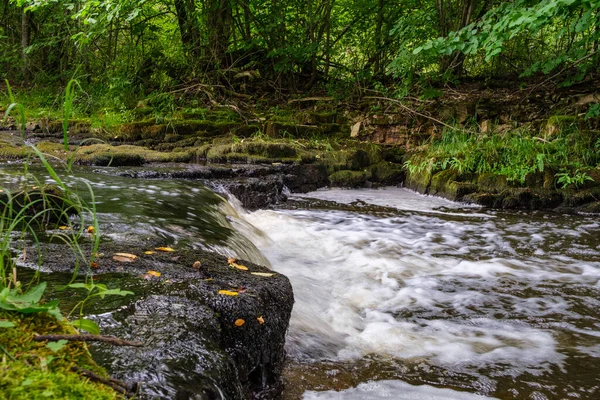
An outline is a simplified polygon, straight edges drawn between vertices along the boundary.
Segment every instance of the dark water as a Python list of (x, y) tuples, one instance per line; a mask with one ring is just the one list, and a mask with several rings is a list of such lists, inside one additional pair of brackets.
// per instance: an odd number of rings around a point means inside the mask
[[(600, 399), (600, 224), (596, 216), (492, 212), (419, 195), (401, 189), (322, 191), (295, 200), (284, 208), (247, 213), (196, 182), (138, 180), (110, 176), (91, 169), (79, 169), (71, 179), (73, 187), (85, 194), (87, 182), (93, 189), (102, 233), (116, 240), (142, 240), (146, 237), (162, 237), (166, 245), (208, 248), (257, 261), (270, 262), (274, 269), (290, 277), (297, 298), (288, 337), (287, 399), (414, 399), (472, 398), (476, 395), (508, 399)], [(17, 167), (3, 168), (0, 180), (13, 185), (19, 181)]]

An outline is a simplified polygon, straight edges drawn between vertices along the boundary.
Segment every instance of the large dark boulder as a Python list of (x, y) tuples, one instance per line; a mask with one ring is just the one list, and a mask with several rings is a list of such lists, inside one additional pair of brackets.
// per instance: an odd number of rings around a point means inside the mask
[[(143, 347), (117, 347), (105, 344), (92, 344), (89, 348), (99, 364), (105, 367), (112, 376), (127, 382), (139, 382), (139, 397), (157, 399), (276, 399), (283, 390), (281, 376), (285, 355), (285, 337), (294, 301), (292, 288), (287, 278), (265, 267), (244, 261), (230, 262), (227, 257), (209, 251), (178, 249), (173, 252), (145, 253), (157, 244), (148, 242), (148, 249), (132, 248), (130, 244), (106, 242), (101, 247), (102, 257), (96, 260), (94, 274), (96, 282), (132, 291), (134, 296), (112, 296), (91, 301), (86, 310), (101, 326), (102, 333), (142, 342)], [(64, 274), (73, 268), (75, 261), (63, 244), (42, 245), (45, 271), (55, 271), (41, 278), (46, 281), (65, 282)], [(74, 302), (81, 293), (56, 291), (53, 296)], [(115, 253), (132, 253), (138, 257), (132, 261), (126, 262)], [(148, 271), (161, 272), (159, 277), (152, 276)]]

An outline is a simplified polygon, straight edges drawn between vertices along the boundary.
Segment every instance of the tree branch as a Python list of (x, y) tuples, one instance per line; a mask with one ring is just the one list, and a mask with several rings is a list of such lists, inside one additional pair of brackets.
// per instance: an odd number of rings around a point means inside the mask
[(34, 336), (33, 340), (38, 342), (43, 341), (56, 341), (61, 340), (74, 341), (78, 341), (91, 342), (96, 341), (103, 342), (118, 346), (128, 346), (139, 347), (143, 346), (143, 343), (130, 341), (121, 339), (113, 336), (93, 335), (86, 334), (80, 335), (75, 334), (71, 335), (65, 334), (63, 335), (59, 334), (51, 335), (38, 335)]

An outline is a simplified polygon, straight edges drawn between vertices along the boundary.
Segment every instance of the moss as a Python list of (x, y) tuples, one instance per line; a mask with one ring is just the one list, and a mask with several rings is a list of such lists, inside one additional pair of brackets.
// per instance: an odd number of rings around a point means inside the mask
[(22, 146), (18, 146), (14, 144), (5, 142), (0, 142), (0, 158), (5, 159), (21, 159), (32, 153), (30, 149)]
[(141, 147), (129, 145), (113, 146), (106, 144), (95, 144), (78, 148), (75, 154), (75, 162), (86, 165), (117, 166), (138, 166), (148, 162), (188, 162), (191, 158), (191, 152), (175, 152), (165, 153), (156, 151)]
[(552, 138), (557, 136), (570, 130), (579, 130), (584, 127), (581, 119), (575, 116), (560, 115), (556, 115), (549, 118), (544, 129), (544, 135), (548, 138)]
[(359, 171), (344, 170), (333, 173), (329, 177), (331, 186), (344, 187), (352, 188), (362, 186), (371, 178), (371, 173), (368, 171)]
[(337, 122), (337, 118), (338, 114), (336, 111), (317, 111), (315, 112), (311, 112), (307, 114), (306, 118), (306, 122), (312, 124), (332, 124)]
[[(73, 119), (69, 121), (68, 129), (70, 134), (76, 134), (89, 133), (91, 129), (92, 125), (91, 121), (84, 119)], [(43, 119), (39, 121), (40, 129), (43, 132), (47, 132), (53, 134), (63, 133), (63, 121), (54, 119)]]
[(145, 126), (141, 128), (141, 135), (143, 139), (160, 139), (164, 138), (167, 129), (166, 125), (161, 124), (159, 125), (153, 125)]
[(80, 342), (69, 342), (61, 349), (55, 352), (46, 347), (46, 343), (33, 341), (34, 334), (58, 334), (75, 333), (68, 326), (45, 314), (34, 314), (26, 315), (0, 310), (0, 319), (12, 322), (16, 326), (9, 328), (0, 328), (0, 343), (6, 351), (0, 363), (0, 391), (4, 398), (16, 400), (59, 399), (117, 399), (122, 397), (108, 387), (92, 382), (71, 370), (73, 366), (92, 371), (101, 376), (106, 377), (106, 373), (93, 362), (85, 345)]
[(153, 120), (138, 121), (121, 125), (120, 130), (120, 134), (124, 140), (134, 141), (143, 139), (144, 134), (144, 130), (152, 126), (156, 126), (156, 121), (152, 119)]
[(508, 181), (506, 176), (492, 173), (484, 173), (486, 174), (481, 174), (476, 178), (476, 183), (481, 191), (496, 192), (502, 191), (509, 187)]
[(388, 162), (382, 161), (382, 162), (369, 166), (368, 169), (371, 172), (373, 181), (382, 183), (387, 184), (395, 184), (399, 183), (403, 180), (404, 176), (404, 172), (400, 165)]

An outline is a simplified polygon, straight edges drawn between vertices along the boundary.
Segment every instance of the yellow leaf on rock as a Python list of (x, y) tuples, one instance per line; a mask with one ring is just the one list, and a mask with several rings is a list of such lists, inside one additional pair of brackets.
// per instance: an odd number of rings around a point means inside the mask
[(241, 319), (237, 319), (235, 322), (235, 325), (239, 327), (245, 324), (245, 320)]
[(262, 316), (259, 316), (257, 319), (257, 320), (261, 325), (264, 324), (264, 320)]
[(158, 251), (169, 252), (174, 252), (175, 250), (169, 247), (158, 247), (154, 249)]
[(121, 262), (132, 262), (135, 260), (131, 258), (122, 256), (115, 255), (112, 257), (114, 261)]
[(252, 276), (253, 275), (264, 277), (270, 277), (276, 275), (273, 273), (255, 272), (251, 272)]
[(232, 291), (226, 290), (219, 290), (219, 294), (230, 296), (238, 296), (239, 294), (240, 293)]
[(199, 261), (195, 261), (192, 266), (195, 269), (199, 269), (201, 266), (201, 262)]
[(161, 275), (161, 273), (157, 271), (150, 270), (146, 272), (148, 273), (146, 274), (156, 277), (160, 277)]
[(87, 233), (93, 234), (94, 232), (95, 234), (95, 230), (94, 226), (88, 226), (87, 231), (86, 229)]
[(240, 270), (248, 270), (248, 267), (245, 266), (240, 264), (235, 263), (231, 263), (230, 265)]
[(236, 258), (230, 257), (228, 259), (228, 264), (232, 264), (236, 262), (237, 260)]
[(148, 255), (156, 254), (156, 252), (154, 251), (145, 251), (145, 254)]
[(64, 226), (59, 226), (59, 229), (62, 230), (68, 230), (69, 228), (70, 227), (66, 226), (62, 225)]
[(115, 253), (114, 255), (116, 256), (129, 258), (133, 260), (137, 259), (138, 257), (136, 255), (129, 253)]

